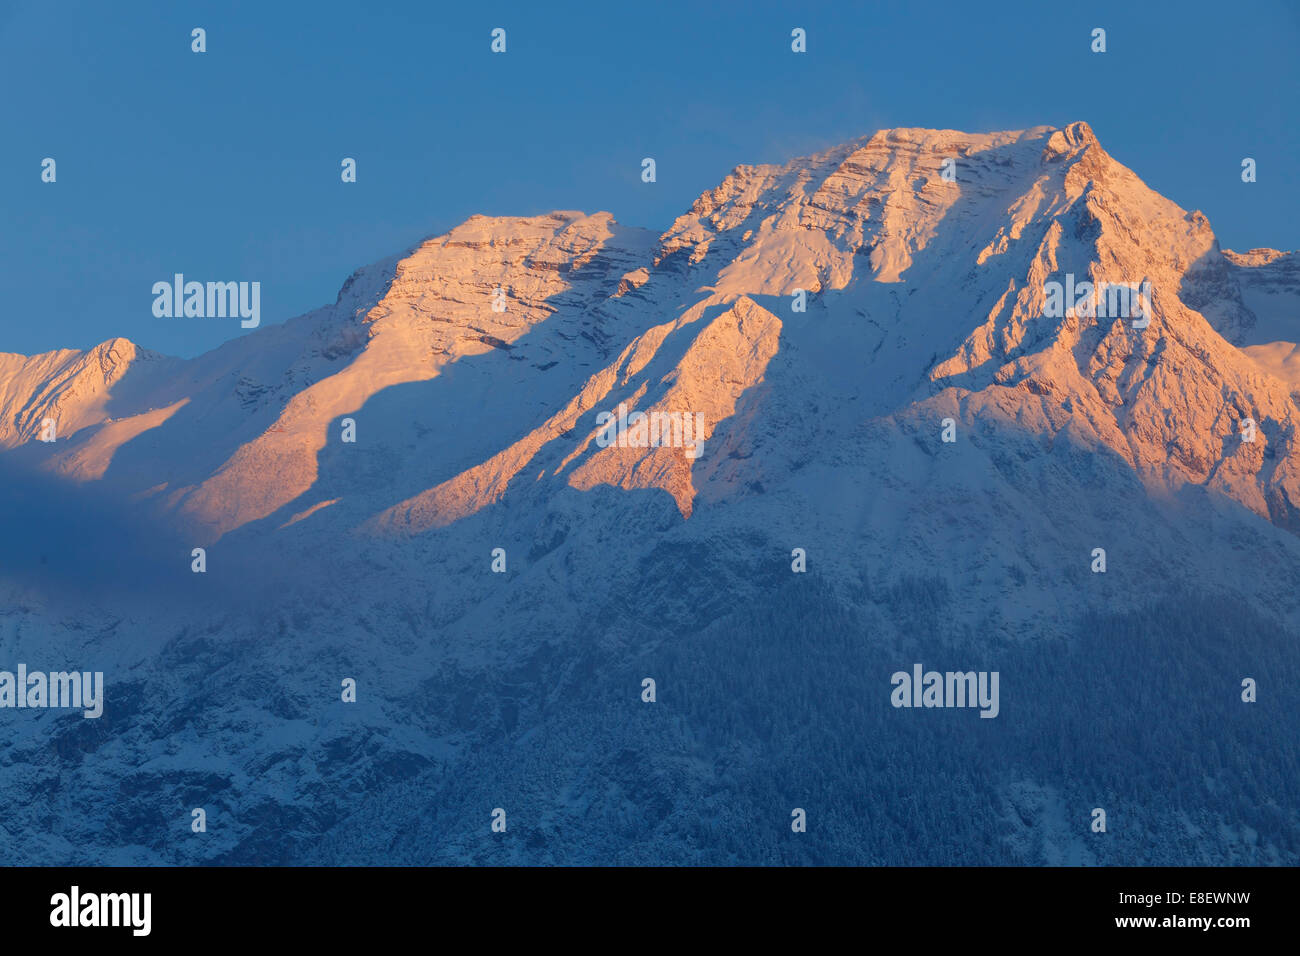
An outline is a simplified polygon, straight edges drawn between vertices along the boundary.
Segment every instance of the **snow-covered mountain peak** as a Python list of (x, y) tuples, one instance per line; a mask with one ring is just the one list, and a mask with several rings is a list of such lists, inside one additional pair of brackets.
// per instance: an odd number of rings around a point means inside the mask
[[(1153, 487), (1210, 486), (1289, 527), (1300, 484), (1291, 435), (1298, 415), (1291, 396), (1283, 311), (1271, 307), (1293, 293), (1294, 257), (1266, 251), (1222, 254), (1207, 219), (1158, 195), (1104, 150), (1087, 123), (977, 134), (908, 128), (886, 130), (782, 165), (739, 165), (660, 235), (621, 225), (610, 214), (561, 211), (526, 217), (476, 216), (400, 255), (354, 273), (333, 305), (279, 326), (270, 325), (190, 362), (159, 361), (144, 370), (131, 343), (116, 339), (89, 352), (5, 359), (4, 423), (8, 442), (59, 473), (85, 480), (104, 478), (147, 498), (209, 539), (252, 526), (271, 532), (340, 526), (384, 534), (442, 528), (524, 493), (542, 508), (565, 488), (665, 491), (682, 517), (695, 516), (697, 500), (719, 503), (789, 483), (799, 458), (835, 459), (847, 436), (825, 408), (875, 421), (930, 415), (1014, 417), (1021, 429), (1049, 441), (1064, 432), (1089, 447), (1105, 447)], [(703, 456), (679, 444), (604, 448), (598, 420), (618, 410), (699, 417)], [(360, 445), (387, 463), (357, 475), (338, 449), (344, 421), (356, 423)], [(1143, 289), (1148, 324), (1106, 312), (1105, 288)], [(33, 449), (29, 437), (43, 407), (59, 412), (62, 442)], [(1261, 427), (1260, 443), (1239, 447), (1227, 441), (1249, 418)], [(1075, 308), (1075, 289), (1096, 287), (1101, 308)], [(795, 435), (786, 426), (799, 407), (817, 423)], [(1277, 328), (1262, 342), (1260, 308)]]

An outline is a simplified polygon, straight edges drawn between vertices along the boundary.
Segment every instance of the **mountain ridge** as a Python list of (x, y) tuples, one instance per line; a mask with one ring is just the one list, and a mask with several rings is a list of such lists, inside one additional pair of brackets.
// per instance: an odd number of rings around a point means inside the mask
[[(1289, 253), (1221, 253), (1203, 214), (1179, 210), (1106, 154), (1087, 123), (985, 134), (906, 128), (888, 130), (779, 166), (739, 166), (659, 236), (621, 226), (607, 213), (554, 212), (536, 217), (477, 217), (348, 278), (335, 304), (233, 342), (181, 365), (114, 338), (86, 353), (46, 353), (6, 377), (0, 443), (30, 442), (42, 419), (63, 417), (59, 432), (75, 446), (44, 466), (82, 479), (106, 476), (118, 450), (138, 448), (195, 397), (156, 387), (115, 417), (106, 398), (127, 369), (147, 361), (166, 374), (185, 367), (226, 424), (224, 460), (133, 487), (133, 494), (167, 485), (155, 496), (208, 539), (292, 508), (297, 515), (327, 507), (308, 500), (330, 430), (386, 389), (433, 379), (449, 366), (495, 350), (540, 368), (612, 358), (621, 348), (635, 376), (667, 340), (691, 334), (697, 318), (745, 299), (781, 327), (791, 313), (775, 301), (803, 288), (809, 295), (857, 294), (865, 282), (905, 287), (936, 345), (974, 323), (959, 347), (924, 371), (932, 390), (953, 387), (980, 392), (1017, 383), (1045, 394), (1061, 387), (1096, 398), (1085, 416), (1092, 436), (1161, 480), (1211, 481), (1253, 510), (1291, 525), (1299, 496), (1292, 443), (1295, 410), (1286, 390), (1264, 386), (1252, 375), (1283, 376), (1294, 347), (1265, 342), (1248, 364), (1210, 343), (1217, 332), (1227, 344), (1244, 342), (1259, 321), (1242, 300), (1243, 276), (1269, 275), (1250, 286), (1254, 301), (1290, 288)], [(1182, 342), (1171, 327), (1133, 339), (1076, 328), (1070, 316), (1058, 330), (1044, 327), (1041, 287), (1055, 274), (1073, 269), (1081, 280), (1143, 282), (1157, 263), (1165, 272), (1154, 285), (1156, 324), (1168, 315), (1183, 329), (1203, 318), (1214, 332)], [(1145, 340), (1180, 345), (1179, 369), (1215, 348), (1214, 366), (1231, 372), (1221, 386), (1237, 396), (1169, 443), (1123, 376)], [(579, 485), (670, 486), (684, 516), (691, 510), (684, 456), (655, 448), (647, 458), (610, 448), (569, 470)], [(900, 299), (870, 294), (849, 306), (871, 329), (844, 338), (873, 354), (887, 342), (907, 355), (879, 412), (925, 397), (915, 384), (925, 360), (899, 321)], [(1284, 441), (1282, 471), (1239, 456), (1217, 468), (1214, 430), (1247, 417), (1248, 407), (1281, 428), (1269, 441)], [(569, 384), (570, 402), (554, 395), (555, 410), (644, 397), (606, 384), (591, 394), (599, 377)], [(931, 290), (975, 304), (956, 325), (935, 323)], [(441, 498), (482, 481), (472, 469), (421, 493)], [(394, 515), (412, 508), (399, 502), (375, 507), (364, 528), (393, 528)], [(1060, 353), (1081, 348), (1093, 356), (1080, 381)], [(500, 440), (508, 447), (555, 440), (528, 430)], [(739, 380), (741, 393), (755, 386), (763, 371), (757, 366)], [(683, 412), (680, 389), (661, 410)], [(1177, 408), (1182, 398), (1163, 393), (1154, 401)], [(578, 425), (562, 414), (541, 428)], [(696, 367), (701, 382), (726, 372)], [(982, 245), (972, 263), (963, 250), (973, 241)], [(1011, 287), (980, 277), (1008, 273)], [(701, 405), (707, 388), (697, 384), (690, 399)], [(505, 490), (499, 486), (480, 500), (497, 502)], [(492, 470), (490, 454), (471, 466)], [(710, 411), (729, 419), (735, 405)]]
[[(1, 844), (19, 861), (206, 862), (1060, 862), (1295, 862), (1297, 854), (1295, 643), (1300, 611), (1296, 390), (1287, 376), (1294, 253), (1221, 251), (1205, 218), (1157, 195), (1104, 151), (1085, 123), (1012, 132), (884, 131), (782, 166), (739, 166), (659, 234), (620, 225), (607, 213), (477, 218), (351, 275), (332, 306), (250, 332), (192, 360), (154, 356), (116, 338), (93, 350), (0, 361), (4, 535), (0, 643), (8, 659), (105, 671), (108, 689), (102, 722), (64, 716), (20, 723), (0, 741)], [(889, 673), (916, 663), (1002, 672), (1003, 701), (996, 721), (890, 708)], [(1066, 281), (1151, 283), (1150, 322), (1047, 308), (1047, 287)], [(606, 418), (621, 411), (702, 416), (702, 448), (612, 443)], [(789, 806), (806, 806), (815, 825), (790, 841)], [(509, 808), (510, 839), (488, 834), (486, 812)], [(211, 833), (191, 840), (188, 813), (206, 806)], [(1088, 834), (1089, 812), (1103, 805), (1114, 832)], [(62, 424), (53, 444), (32, 431), (53, 410)], [(1260, 680), (1260, 705), (1237, 703), (1245, 676)], [(340, 702), (342, 679), (357, 680), (357, 704)], [(658, 681), (654, 706), (639, 697), (646, 676)], [(206, 548), (204, 574), (192, 573), (193, 547)]]

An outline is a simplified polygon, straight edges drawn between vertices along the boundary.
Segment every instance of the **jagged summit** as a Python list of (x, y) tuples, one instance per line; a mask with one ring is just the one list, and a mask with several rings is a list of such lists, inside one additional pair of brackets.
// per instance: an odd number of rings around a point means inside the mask
[[(738, 166), (660, 235), (619, 225), (611, 214), (559, 211), (532, 217), (475, 217), (407, 252), (352, 274), (333, 306), (249, 334), (193, 361), (152, 358), (120, 338), (92, 350), (0, 359), (0, 443), (59, 473), (120, 484), (210, 539), (238, 530), (345, 526), (373, 534), (424, 533), (522, 496), (541, 507), (564, 489), (664, 492), (680, 516), (789, 485), (808, 459), (836, 468), (862, 421), (997, 420), (1049, 442), (1064, 434), (1084, 448), (1107, 451), (1150, 488), (1205, 487), (1292, 529), (1300, 490), (1291, 381), (1293, 332), (1286, 307), (1296, 290), (1294, 255), (1265, 250), (1224, 254), (1203, 214), (1180, 209), (1107, 154), (1086, 122), (980, 134), (907, 128), (886, 130), (783, 165)], [(649, 413), (701, 415), (704, 454), (692, 459), (679, 447), (601, 447), (596, 418), (618, 407)], [(1149, 286), (1150, 325), (1051, 311), (1045, 289), (1069, 281)], [(362, 483), (350, 480), (332, 444), (344, 418), (352, 418), (388, 463)], [(34, 428), (51, 415), (60, 421), (58, 442), (33, 446)], [(1231, 442), (1249, 418), (1261, 429), (1258, 443)], [(793, 311), (801, 289), (808, 311)]]

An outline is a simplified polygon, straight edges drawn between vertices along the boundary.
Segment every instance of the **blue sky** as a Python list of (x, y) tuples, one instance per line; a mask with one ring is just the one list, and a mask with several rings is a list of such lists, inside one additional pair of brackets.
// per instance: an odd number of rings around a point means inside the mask
[[(889, 126), (920, 126), (982, 131), (1087, 120), (1110, 153), (1180, 205), (1205, 211), (1225, 247), (1300, 247), (1299, 5), (1281, 2), (1185, 3), (904, 2), (776, 3), (445, 3), (87, 2), (0, 0), (0, 116), (6, 146), (0, 153), (0, 352), (91, 346), (117, 334), (170, 354), (194, 355), (242, 332), (237, 321), (154, 318), (151, 285), (179, 271), (194, 279), (261, 281), (263, 325), (330, 303), (350, 272), (454, 226), (472, 214), (533, 214), (553, 209), (609, 210), (622, 222), (661, 230), (737, 164), (785, 160)], [(1239, 164), (1246, 155), (1258, 160), (1258, 183), (1242, 184)], [(790, 53), (790, 30), (807, 29), (808, 53)], [(507, 29), (507, 54), (490, 53), (490, 30)], [(358, 183), (340, 182), (340, 160), (357, 159)], [(639, 180), (643, 156), (656, 157), (658, 182)], [(208, 52), (191, 53), (190, 30), (206, 28)], [(1107, 29), (1107, 53), (1090, 52), (1092, 28)], [(56, 158), (58, 182), (40, 182), (40, 162)]]

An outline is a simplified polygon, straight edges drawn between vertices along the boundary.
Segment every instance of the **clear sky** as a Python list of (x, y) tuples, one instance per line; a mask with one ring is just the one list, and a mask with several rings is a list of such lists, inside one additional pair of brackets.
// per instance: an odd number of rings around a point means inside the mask
[[(661, 230), (737, 164), (781, 161), (895, 125), (983, 131), (1087, 120), (1110, 153), (1182, 207), (1205, 211), (1225, 248), (1300, 247), (1300, 57), (1300, 5), (1293, 0), (1150, 2), (776, 2), (517, 3), (235, 2), (0, 0), (0, 216), (0, 352), (84, 348), (117, 335), (170, 354), (194, 355), (242, 332), (237, 321), (154, 318), (151, 286), (179, 271), (197, 280), (261, 281), (263, 325), (333, 301), (349, 272), (446, 230), (474, 213), (520, 215), (559, 209), (608, 210), (624, 223)], [(358, 182), (340, 182), (341, 158), (357, 159)], [(640, 160), (655, 157), (658, 182), (641, 183)], [(1241, 183), (1241, 159), (1257, 159), (1258, 182)], [(792, 28), (807, 30), (807, 54), (790, 52)], [(494, 26), (508, 31), (505, 55), (489, 51)], [(1107, 29), (1107, 53), (1090, 52), (1092, 28)], [(207, 53), (190, 52), (193, 27), (207, 30)], [(57, 183), (40, 182), (44, 157), (57, 161)]]

